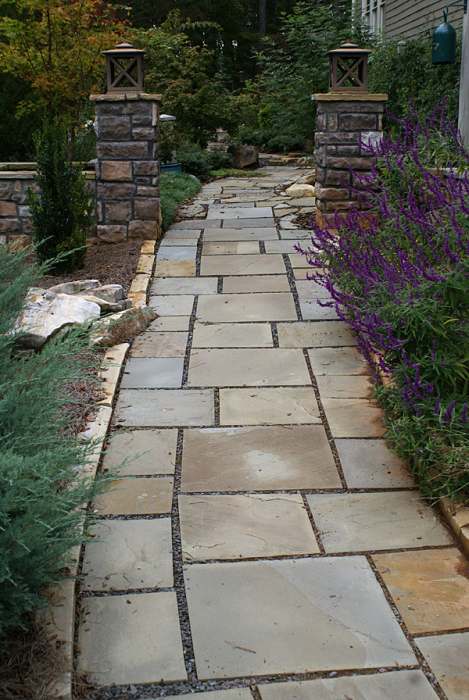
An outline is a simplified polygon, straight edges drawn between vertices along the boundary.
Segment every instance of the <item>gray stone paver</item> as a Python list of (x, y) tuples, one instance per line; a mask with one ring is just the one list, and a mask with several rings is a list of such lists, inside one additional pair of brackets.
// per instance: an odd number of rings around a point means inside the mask
[[(463, 559), (433, 512), (419, 497), (407, 468), (385, 445), (381, 410), (370, 398), (370, 378), (351, 331), (332, 309), (317, 303), (326, 293), (306, 277), (312, 271), (305, 258), (292, 250), (297, 239), (308, 245), (309, 230), (295, 227), (295, 212), (311, 210), (315, 199), (296, 201), (284, 193), (285, 187), (310, 172), (302, 167), (267, 168), (267, 177), (231, 178), (207, 184), (193, 204), (181, 209), (181, 218), (208, 208), (207, 219), (184, 219), (172, 225), (158, 248), (150, 302), (161, 315), (133, 343), (117, 399), (114, 420), (102, 467), (113, 475), (112, 489), (95, 498), (96, 524), (84, 552), (82, 616), (78, 626), (77, 671), (98, 686), (121, 684), (135, 696), (134, 684), (149, 683), (145, 696), (159, 698), (161, 681), (177, 684), (165, 689), (166, 697), (195, 697), (204, 700), (337, 700), (341, 698), (431, 700), (437, 697), (382, 590), (384, 585), (450, 700), (469, 698), (468, 634), (455, 632), (469, 628), (468, 593)], [(177, 599), (172, 562), (185, 576), (185, 595)], [(196, 666), (184, 663), (181, 629), (188, 659), (193, 645)], [(221, 680), (239, 677), (241, 687), (227, 689)], [(325, 677), (302, 681), (304, 673), (317, 673)], [(289, 681), (290, 673), (299, 673), (300, 681)], [(253, 675), (263, 677), (254, 689)], [(170, 526), (171, 511), (179, 515)]]

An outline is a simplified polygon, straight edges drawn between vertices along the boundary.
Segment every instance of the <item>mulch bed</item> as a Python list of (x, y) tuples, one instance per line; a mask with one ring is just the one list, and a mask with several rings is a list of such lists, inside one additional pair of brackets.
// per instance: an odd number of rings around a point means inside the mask
[(90, 242), (85, 261), (84, 267), (69, 274), (57, 275), (48, 275), (39, 280), (37, 286), (47, 288), (63, 282), (85, 279), (97, 279), (103, 284), (122, 284), (127, 295), (136, 270), (141, 245), (141, 241), (130, 240), (120, 243), (111, 244), (100, 242)]

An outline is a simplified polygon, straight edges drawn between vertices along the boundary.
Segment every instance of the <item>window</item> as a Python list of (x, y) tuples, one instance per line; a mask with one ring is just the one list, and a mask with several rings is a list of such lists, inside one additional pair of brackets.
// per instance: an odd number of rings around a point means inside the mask
[(383, 32), (384, 28), (385, 0), (361, 0), (362, 10), (362, 18), (372, 33), (378, 34)]

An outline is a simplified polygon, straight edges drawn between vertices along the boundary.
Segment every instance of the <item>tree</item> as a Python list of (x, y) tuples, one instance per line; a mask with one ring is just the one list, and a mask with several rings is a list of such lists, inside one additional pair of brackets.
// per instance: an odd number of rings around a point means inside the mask
[(30, 86), (41, 109), (50, 115), (59, 115), (67, 120), (72, 129), (78, 125), (91, 91), (101, 88), (104, 72), (101, 51), (113, 46), (118, 38), (122, 37), (124, 26), (108, 3), (103, 0), (70, 0), (66, 3), (58, 0), (0, 0), (4, 14), (0, 20), (0, 72), (10, 75)]

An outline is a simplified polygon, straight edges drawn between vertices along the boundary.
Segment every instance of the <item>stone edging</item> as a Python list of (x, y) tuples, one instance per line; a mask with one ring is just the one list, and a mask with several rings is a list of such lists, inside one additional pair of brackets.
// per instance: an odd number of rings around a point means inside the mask
[[(70, 577), (62, 581), (48, 592), (49, 605), (42, 615), (50, 636), (63, 653), (64, 665), (50, 690), (50, 700), (72, 700), (73, 658), (76, 600), (76, 584), (82, 544), (76, 546), (72, 552), (72, 564), (70, 568)], [(107, 436), (113, 413), (113, 407), (123, 367), (125, 363), (130, 343), (121, 343), (106, 350), (99, 376), (102, 380), (103, 399), (99, 402), (95, 418), (89, 422), (86, 429), (81, 435), (83, 439), (94, 442), (94, 447), (90, 454), (88, 461), (81, 473), (83, 477), (94, 479), (97, 473), (105, 440)], [(142, 307), (147, 305), (147, 299), (155, 258), (156, 240), (143, 240), (136, 272), (128, 296), (132, 301), (134, 307)], [(82, 524), (82, 532), (85, 525), (86, 517), (83, 513)]]

